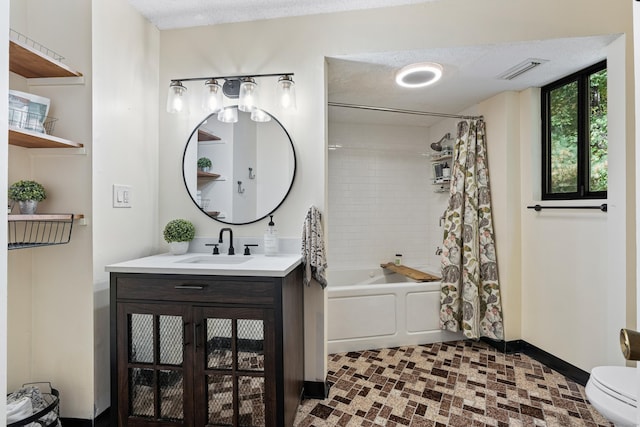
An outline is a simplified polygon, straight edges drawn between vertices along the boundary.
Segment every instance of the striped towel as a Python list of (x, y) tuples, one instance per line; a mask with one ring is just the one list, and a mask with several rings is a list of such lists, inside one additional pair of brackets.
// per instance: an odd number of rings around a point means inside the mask
[(327, 266), (320, 212), (315, 206), (311, 206), (306, 215), (303, 228), (302, 239), (302, 262), (305, 267), (303, 281), (305, 285), (309, 286), (313, 278), (324, 288), (327, 286), (326, 273)]

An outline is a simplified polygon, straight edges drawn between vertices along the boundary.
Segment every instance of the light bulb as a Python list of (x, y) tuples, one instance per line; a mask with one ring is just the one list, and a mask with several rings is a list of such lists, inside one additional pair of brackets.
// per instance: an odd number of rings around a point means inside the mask
[(296, 109), (295, 83), (289, 75), (284, 75), (279, 78), (278, 83), (278, 89), (280, 98), (280, 102), (281, 106), (285, 109)]
[(253, 78), (248, 78), (242, 82), (240, 86), (238, 104), (238, 109), (245, 112), (250, 112), (255, 108), (257, 104), (258, 94), (257, 84)]
[(203, 89), (202, 106), (203, 110), (213, 113), (220, 111), (223, 106), (222, 89), (216, 79), (210, 79), (205, 81), (205, 85)]
[(177, 113), (182, 111), (186, 108), (187, 88), (183, 86), (180, 81), (172, 81), (170, 84), (167, 100), (166, 110), (170, 113)]

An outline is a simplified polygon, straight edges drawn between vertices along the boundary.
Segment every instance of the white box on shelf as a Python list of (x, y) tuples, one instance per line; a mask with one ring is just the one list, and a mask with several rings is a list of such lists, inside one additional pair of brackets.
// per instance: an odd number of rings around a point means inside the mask
[(44, 125), (49, 111), (50, 103), (50, 99), (21, 91), (9, 90), (8, 100), (9, 102), (9, 125), (18, 128), (30, 130), (46, 134)]

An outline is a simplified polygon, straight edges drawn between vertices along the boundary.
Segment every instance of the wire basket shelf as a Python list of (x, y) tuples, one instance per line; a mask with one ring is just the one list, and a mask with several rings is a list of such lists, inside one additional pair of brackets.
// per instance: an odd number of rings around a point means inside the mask
[(61, 214), (51, 215), (41, 214), (39, 215), (8, 215), (8, 250), (65, 244), (69, 243), (73, 226), (74, 214)]
[(49, 116), (45, 116), (35, 113), (12, 108), (9, 108), (9, 126), (16, 128), (34, 131), (42, 133), (51, 134), (54, 129), (55, 123), (57, 119)]

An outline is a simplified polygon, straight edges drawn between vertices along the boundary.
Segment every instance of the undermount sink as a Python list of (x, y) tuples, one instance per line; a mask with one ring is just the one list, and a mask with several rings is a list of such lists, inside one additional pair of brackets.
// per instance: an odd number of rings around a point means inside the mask
[(252, 259), (254, 257), (239, 255), (241, 256), (218, 255), (200, 255), (176, 261), (179, 263), (202, 264), (222, 264), (226, 265), (233, 264), (241, 264), (246, 262)]

